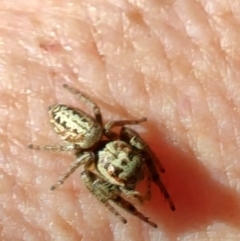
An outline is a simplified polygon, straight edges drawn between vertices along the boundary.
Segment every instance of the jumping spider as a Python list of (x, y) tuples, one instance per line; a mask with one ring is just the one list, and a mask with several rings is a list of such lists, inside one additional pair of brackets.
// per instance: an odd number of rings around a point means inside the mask
[[(145, 199), (150, 199), (151, 193), (151, 182), (155, 183), (168, 201), (170, 208), (174, 211), (175, 207), (165, 187), (160, 178), (159, 172), (164, 172), (164, 169), (155, 155), (144, 141), (136, 132), (124, 125), (133, 125), (146, 121), (146, 117), (138, 120), (129, 120), (111, 121), (103, 125), (101, 113), (98, 105), (82, 93), (64, 83), (63, 87), (73, 94), (87, 105), (93, 109), (94, 118), (79, 109), (59, 104), (48, 107), (50, 120), (56, 132), (65, 143), (64, 145), (48, 145), (42, 146), (29, 144), (28, 148), (36, 150), (61, 151), (68, 151), (73, 150), (77, 157), (67, 170), (51, 188), (53, 190), (63, 183), (81, 164), (85, 167), (81, 174), (81, 179), (93, 195), (101, 202), (124, 223), (128, 222), (111, 204), (111, 202), (121, 207), (130, 213), (136, 216), (153, 227), (157, 227), (157, 225), (151, 221), (137, 210), (131, 203), (125, 200), (122, 196), (131, 196), (141, 201)], [(136, 184), (145, 178), (147, 179), (148, 189), (144, 196), (135, 190)], [(117, 126), (121, 128), (120, 133), (113, 132), (112, 128)]]

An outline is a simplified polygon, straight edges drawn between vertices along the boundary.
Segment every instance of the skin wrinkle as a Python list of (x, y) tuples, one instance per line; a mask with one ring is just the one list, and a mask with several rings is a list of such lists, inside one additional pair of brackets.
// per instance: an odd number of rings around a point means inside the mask
[[(195, 150), (195, 152), (194, 150), (195, 155), (200, 157), (201, 156), (198, 145), (197, 144), (198, 149), (197, 153), (195, 148), (194, 149), (194, 144), (197, 140), (194, 141), (189, 139), (189, 142), (191, 147), (191, 149)], [(213, 117), (214, 117), (213, 114), (210, 110), (210, 104), (209, 104), (207, 96), (205, 97), (207, 98), (200, 98), (203, 100), (207, 99), (205, 100), (207, 100), (206, 107), (208, 107), (209, 113), (211, 113)], [(188, 131), (188, 136), (187, 134), (188, 138), (192, 137), (191, 138), (191, 139), (195, 136), (190, 134), (192, 133)], [(196, 127), (192, 127), (193, 134), (196, 130), (200, 129)], [(205, 90), (202, 92), (207, 94), (207, 90), (206, 88), (202, 88)], [(196, 120), (192, 121), (192, 123), (199, 123), (197, 122), (199, 121)], [(218, 130), (217, 128), (218, 138), (219, 140), (219, 135)], [(192, 116), (195, 116), (193, 112)], [(215, 120), (216, 122), (216, 118), (213, 118)], [(181, 116), (179, 119), (181, 120)], [(185, 128), (186, 130), (186, 127)], [(201, 148), (200, 149), (201, 151)]]
[[(217, 18), (212, 18), (214, 24), (214, 28), (213, 29), (215, 30), (214, 34), (217, 35), (220, 40), (219, 43), (220, 43), (219, 45), (220, 49), (219, 50), (224, 53), (224, 57), (223, 59), (227, 61), (228, 65), (230, 65), (231, 67), (228, 57), (228, 51), (227, 53), (221, 44), (221, 34), (220, 36), (221, 31), (217, 31), (217, 29), (218, 29), (216, 25), (218, 25), (219, 28), (220, 26), (219, 21), (221, 21), (220, 19), (216, 17)], [(218, 69), (220, 70), (220, 74), (222, 73), (221, 70), (222, 69)], [(226, 77), (224, 76), (226, 75), (222, 76), (222, 77)], [(230, 27), (229, 29), (231, 29)]]
[[(118, 98), (118, 96), (114, 98), (119, 102), (117, 104), (120, 108), (120, 105), (123, 111), (123, 113), (127, 113), (130, 114), (128, 113), (130, 112), (126, 111), (126, 107), (123, 108), (124, 104), (125, 103), (121, 103), (120, 98)], [(131, 32), (130, 28), (133, 29), (134, 27), (133, 25), (131, 26), (127, 29), (130, 33)], [(128, 41), (130, 43), (129, 39), (125, 38), (127, 42)], [(143, 90), (145, 90), (145, 88), (143, 88), (139, 87)], [(127, 33), (125, 30), (125, 36), (126, 38), (126, 33)], [(109, 81), (109, 84), (111, 84), (111, 81)], [(132, 45), (133, 47), (135, 46), (133, 45)], [(112, 89), (112, 87), (109, 88)], [(144, 84), (144, 79), (143, 82)], [(145, 96), (144, 93), (143, 95)], [(138, 26), (137, 24), (136, 26)], [(121, 89), (120, 87), (119, 89)], [(145, 93), (147, 93), (146, 91)], [(136, 53), (136, 50), (135, 51)]]
[[(137, 67), (136, 68), (136, 64), (134, 67), (134, 71), (141, 74), (142, 80), (143, 78), (142, 84), (143, 82), (143, 87), (140, 87), (143, 92), (143, 94), (141, 94), (145, 97), (144, 98), (149, 100), (151, 104), (151, 94), (150, 96), (149, 92), (148, 83), (149, 85), (148, 77), (146, 77), (148, 76), (144, 77), (144, 76), (149, 74), (147, 73), (143, 73), (142, 69), (143, 67), (143, 66), (139, 64), (140, 63), (139, 58), (138, 56), (135, 56), (135, 58), (138, 63)], [(135, 46), (134, 48), (134, 44), (133, 43), (133, 48), (135, 52), (137, 52)], [(146, 32), (149, 31), (144, 29), (145, 33)], [(134, 26), (131, 27), (134, 28)], [(139, 48), (140, 50), (140, 47)]]
[[(150, 106), (151, 110), (154, 110), (155, 109), (154, 104), (155, 104), (151, 97), (151, 94), (149, 93), (148, 82), (146, 78), (143, 82), (145, 85), (146, 92), (149, 98)], [(160, 49), (162, 50), (162, 53), (166, 54), (164, 55), (166, 59), (166, 61), (167, 59), (169, 63), (170, 62), (166, 53), (163, 42), (159, 40), (158, 43), (164, 48)], [(150, 25), (147, 25), (147, 20), (144, 20), (144, 24), (146, 28), (147, 26), (150, 32), (150, 30)], [(170, 67), (170, 73), (171, 71), (171, 64), (167, 65)], [(151, 32), (152, 33), (153, 33), (157, 36), (155, 32)], [(146, 75), (149, 73), (145, 73)], [(144, 19), (144, 18), (145, 17), (141, 18)], [(149, 81), (150, 83), (150, 80)]]
[[(214, 79), (211, 78), (209, 82), (210, 83), (206, 83), (203, 79), (200, 83), (206, 87), (204, 88), (207, 88), (212, 87), (210, 88), (220, 91), (218, 92), (223, 91), (221, 87), (219, 86), (215, 86), (217, 85), (212, 86), (212, 83), (216, 82), (214, 80)], [(195, 65), (192, 67), (196, 69), (197, 67), (197, 65)], [(210, 64), (210, 60), (208, 62), (210, 68), (211, 62)], [(205, 68), (206, 69), (205, 71), (206, 73), (206, 70), (210, 69), (209, 68)], [(203, 69), (204, 71), (204, 66), (203, 65)]]
[[(215, 105), (211, 105), (209, 102), (209, 97), (207, 97), (206, 96), (207, 104), (209, 111), (213, 117), (213, 118), (215, 122), (217, 124), (213, 126), (216, 126), (217, 136), (217, 142), (219, 145), (219, 151), (221, 155), (219, 156), (223, 157), (223, 154), (221, 145), (220, 130), (218, 120), (215, 116), (212, 108), (210, 107)], [(207, 93), (207, 89), (205, 92)], [(222, 159), (221, 161), (223, 161)]]
[[(100, 213), (98, 208), (96, 215), (95, 213), (94, 218), (95, 219), (91, 219), (91, 217), (89, 217), (89, 210), (88, 208), (85, 212), (85, 228), (81, 228), (80, 230), (83, 236), (84, 240), (100, 240), (105, 237), (106, 239), (113, 240), (115, 240), (111, 238), (113, 237), (113, 232), (111, 232), (112, 228), (113, 227), (107, 224), (112, 222), (108, 220), (110, 219), (111, 221), (111, 217), (112, 216), (108, 215), (103, 219), (101, 217), (101, 213), (104, 212), (104, 208), (106, 208), (102, 205), (99, 206), (100, 210)], [(96, 203), (96, 200), (92, 200), (94, 201), (90, 203), (94, 209), (94, 203)], [(100, 232), (96, 232), (96, 227), (99, 227)], [(91, 227), (91, 231), (88, 231), (88, 226), (90, 225)], [(91, 234), (91, 236), (88, 235)], [(86, 208), (86, 203), (85, 206)]]
[[(150, 92), (149, 94), (149, 90), (148, 85), (149, 83), (146, 76), (145, 78), (141, 70), (141, 65), (140, 67), (140, 71), (143, 80), (142, 82), (144, 87), (142, 88), (140, 89), (142, 89), (144, 98), (149, 100), (149, 106), (152, 110), (153, 108), (151, 106), (152, 100)], [(133, 69), (137, 72), (139, 72), (136, 68)], [(134, 49), (134, 44), (133, 47)]]
[[(229, 163), (229, 158), (223, 158), (227, 155), (224, 153), (229, 153), (230, 157), (235, 158), (232, 155), (232, 149), (237, 150), (238, 150), (236, 140), (237, 142), (236, 137), (236, 135), (234, 135), (234, 122), (232, 118), (232, 115), (231, 117), (233, 124), (233, 135), (232, 135), (234, 139), (233, 141), (232, 139), (232, 143), (234, 144), (228, 145), (230, 144), (226, 143), (226, 147), (224, 146), (225, 142), (220, 142), (221, 144), (222, 149), (221, 154), (223, 159), (224, 167), (225, 165), (225, 169), (226, 171), (228, 164), (229, 166), (228, 161)], [(229, 178), (229, 185), (231, 181)], [(234, 166), (238, 165), (237, 164), (236, 162)], [(230, 133), (226, 133), (229, 135), (230, 135)], [(227, 172), (226, 174), (228, 174)], [(228, 139), (229, 141), (229, 138)]]
[(151, 108), (151, 110), (155, 109), (153, 104), (155, 103), (152, 97), (151, 98), (151, 93), (149, 91), (148, 83), (146, 79), (144, 79), (143, 84), (144, 82), (145, 89), (145, 93), (148, 97), (149, 103), (149, 108)]
[[(106, 64), (106, 78), (108, 81), (108, 90), (111, 94), (113, 100), (114, 99), (116, 99), (115, 100), (113, 104), (118, 106), (121, 110), (122, 113), (123, 111), (124, 113), (125, 109), (117, 96), (114, 98), (113, 98), (114, 96), (114, 85), (112, 84), (111, 77), (108, 71), (111, 71), (112, 66), (113, 68), (111, 61), (109, 63), (109, 60)], [(120, 17), (121, 18), (120, 23), (118, 26), (120, 25), (120, 29), (122, 29), (118, 32), (117, 30), (117, 33), (121, 32), (123, 35), (123, 37), (120, 45), (123, 50), (124, 42), (128, 40), (126, 40), (123, 28), (123, 14), (119, 13)], [(122, 53), (119, 51), (120, 52), (119, 55)], [(118, 89), (122, 89), (124, 88), (120, 88)], [(120, 48), (119, 45), (118, 48)]]
[[(228, 115), (228, 119), (231, 119), (231, 122), (229, 121), (228, 125), (229, 126), (231, 126), (231, 134), (233, 132), (234, 134), (234, 128), (233, 124), (234, 126), (234, 121), (233, 120), (234, 116), (232, 115)], [(233, 143), (236, 147), (237, 150), (237, 142), (236, 135), (233, 136), (231, 135), (232, 138), (231, 139)], [(228, 121), (224, 121), (226, 122), (223, 124), (227, 125), (225, 123), (228, 122)], [(221, 130), (221, 128), (219, 125), (219, 130)], [(224, 135), (224, 134), (225, 133), (221, 134)], [(220, 123), (220, 120), (219, 121)], [(232, 124), (229, 124), (230, 123)]]
[[(199, 44), (197, 46), (196, 44), (194, 45), (199, 47)], [(210, 29), (213, 30), (213, 28)], [(193, 68), (194, 70), (194, 65)], [(202, 42), (198, 42), (200, 43)], [(177, 11), (176, 10), (176, 12), (177, 12)], [(196, 24), (196, 26), (197, 26), (197, 25)], [(210, 26), (211, 28), (211, 25)], [(200, 44), (200, 46), (201, 46), (201, 45)], [(195, 67), (196, 67), (196, 66), (195, 65)]]
[[(75, 222), (76, 224), (75, 230), (79, 233), (77, 234), (81, 233), (81, 230), (79, 226), (77, 224), (79, 223), (76, 221), (79, 221), (80, 217), (83, 217), (81, 221), (85, 219), (83, 218), (85, 218), (82, 204), (80, 200), (81, 200), (81, 197), (78, 196), (80, 195), (76, 192), (74, 192), (74, 199), (76, 200), (75, 202), (75, 206), (76, 204), (79, 208), (80, 206), (80, 211), (78, 208), (77, 212), (78, 212), (77, 216), (78, 216), (77, 220), (74, 220), (74, 224)], [(75, 217), (75, 214), (74, 215)]]
[[(217, 124), (217, 120), (214, 115), (213, 113), (214, 112), (210, 110), (212, 109), (211, 106), (213, 105), (210, 105), (208, 95), (208, 91), (203, 85), (205, 96), (206, 94), (205, 98), (202, 99), (206, 100), (206, 105), (208, 109), (208, 113), (212, 115), (210, 116), (213, 117), (214, 122)], [(218, 141), (220, 140), (219, 135), (219, 129), (217, 127), (218, 125), (213, 125), (214, 127), (216, 126), (216, 128), (213, 129), (216, 129), (217, 137), (218, 142), (217, 140), (217, 142), (219, 145), (219, 150), (221, 150), (220, 143)]]
[[(163, 48), (164, 50), (166, 49), (164, 48)], [(168, 56), (167, 53), (166, 56)], [(167, 59), (169, 59), (168, 57)], [(166, 53), (166, 52), (165, 51), (165, 53)], [(171, 65), (170, 64), (170, 66), (171, 66)]]
[[(214, 19), (217, 21), (215, 21), (218, 25), (218, 27), (224, 27), (224, 30), (226, 31), (217, 31), (220, 28), (216, 28), (216, 29), (216, 33), (218, 34), (220, 41), (221, 46), (222, 44), (222, 49), (228, 56), (230, 53), (233, 58), (236, 53), (238, 56), (239, 52), (238, 49), (235, 48), (233, 53), (231, 50), (231, 52), (227, 51), (230, 49), (227, 47), (231, 47), (231, 49), (235, 47), (236, 47), (236, 45), (233, 41), (232, 45), (229, 45), (229, 40), (231, 41), (233, 36), (239, 35), (238, 32), (238, 28), (235, 23), (235, 25), (230, 25), (230, 21), (234, 19), (232, 19), (233, 16), (229, 14), (227, 14), (225, 19), (224, 20), (217, 17)], [(230, 33), (230, 36), (226, 35), (226, 33)], [(235, 58), (237, 57), (236, 55)]]
[[(58, 213), (59, 217), (57, 219), (59, 220), (60, 219), (64, 226), (64, 229), (68, 229), (71, 230), (71, 234), (75, 233), (76, 239), (78, 235), (76, 234), (80, 234), (79, 233), (77, 229), (77, 225), (76, 227), (71, 227), (73, 226), (71, 222), (72, 222), (76, 221), (74, 219), (74, 213), (73, 213), (70, 215), (67, 214), (72, 212), (70, 212), (66, 213), (65, 207), (62, 206), (62, 203), (58, 203), (57, 206)], [(74, 231), (74, 232), (72, 231), (73, 229)], [(72, 202), (67, 202), (70, 203)], [(75, 195), (74, 196), (75, 198)]]
[[(188, 35), (193, 42), (198, 45), (202, 43), (207, 43), (206, 42), (207, 39), (208, 43), (213, 38), (208, 37), (210, 31), (213, 35), (212, 29), (213, 30), (209, 24), (208, 17), (209, 17), (203, 6), (198, 2), (196, 1), (187, 1), (190, 2), (196, 5), (197, 10), (198, 9), (197, 13), (199, 14), (192, 13), (190, 20), (188, 15), (188, 20), (191, 21), (192, 27), (196, 29), (196, 28), (200, 30), (197, 31), (197, 33), (201, 32), (202, 33), (204, 32), (205, 34), (200, 34), (202, 35), (197, 37), (199, 38), (195, 38), (195, 36), (189, 35)], [(188, 12), (191, 12), (190, 8), (192, 7), (188, 6), (187, 2), (185, 2), (185, 4), (190, 11)], [(199, 17), (203, 17), (201, 18), (205, 20), (203, 21), (198, 21), (200, 20)], [(204, 37), (204, 41), (202, 42), (202, 37)], [(179, 13), (179, 17), (181, 20), (181, 16)], [(186, 29), (186, 33), (188, 33), (187, 28)], [(180, 13), (180, 11), (177, 12)], [(196, 32), (194, 31), (193, 31), (194, 33)], [(197, 43), (195, 42), (196, 40), (197, 42)], [(182, 21), (185, 22), (187, 21)]]
[[(206, 88), (204, 86), (204, 81), (202, 84), (201, 82), (199, 83), (196, 78), (192, 78), (191, 81), (195, 80), (194, 81), (194, 84), (198, 86), (202, 89), (201, 94), (202, 92), (205, 96), (205, 90)], [(189, 60), (191, 59), (188, 58), (188, 62), (191, 67), (191, 69), (195, 70), (193, 69), (195, 69), (193, 65), (191, 63), (193, 62)], [(175, 84), (176, 86), (177, 85), (179, 80), (176, 79)], [(206, 100), (204, 99), (206, 98), (202, 98), (202, 101)], [(193, 109), (193, 104), (192, 106), (192, 111)], [(196, 123), (196, 121), (192, 122), (195, 123)], [(176, 87), (176, 89), (178, 89), (177, 86)], [(196, 88), (196, 86), (193, 87)], [(203, 104), (203, 102), (200, 103)], [(196, 46), (195, 43), (194, 45)], [(193, 115), (194, 117), (194, 112)], [(195, 129), (194, 127), (193, 129)]]
[[(204, 26), (205, 28), (207, 24), (208, 29), (207, 27), (207, 30), (210, 30), (207, 32), (212, 34), (211, 35), (208, 39), (208, 43), (209, 43), (213, 40), (210, 40), (215, 38), (213, 38), (214, 34), (214, 29), (212, 27), (208, 18), (211, 18), (211, 14), (207, 13), (207, 12), (204, 7), (202, 3), (198, 2), (202, 10), (202, 14), (203, 12), (205, 19), (206, 17), (205, 26)], [(207, 31), (206, 30), (206, 27), (205, 30), (203, 27), (203, 30)], [(205, 43), (207, 42), (205, 41), (204, 41)]]
[[(106, 66), (105, 67), (103, 72), (106, 73), (105, 78), (107, 81), (108, 79), (108, 84), (105, 86), (109, 87), (107, 88), (107, 92), (111, 93), (112, 97), (113, 96), (113, 92), (111, 86), (111, 80), (109, 77), (107, 69), (108, 70), (109, 63), (108, 63), (104, 60), (107, 58), (106, 54), (102, 51), (98, 43), (102, 42), (94, 36), (100, 36), (101, 30), (98, 31), (97, 28), (97, 24), (94, 23), (94, 20), (92, 16), (91, 18), (91, 9), (90, 11), (91, 5), (87, 4), (87, 11), (89, 18), (90, 19), (92, 24), (92, 28), (94, 29), (96, 34), (92, 33), (91, 35), (98, 54), (99, 58), (102, 63), (102, 66)], [(114, 103), (115, 105), (118, 104), (118, 108), (119, 107), (123, 108), (121, 107), (123, 106), (119, 105), (119, 101), (115, 101)], [(113, 97), (112, 99), (114, 99)]]
[[(191, 134), (189, 126), (187, 126), (187, 123), (184, 123), (181, 116), (182, 113), (181, 108), (177, 108), (178, 111), (177, 111), (179, 122), (180, 123), (182, 128), (181, 129), (185, 130), (187, 134), (186, 134), (188, 141), (187, 140), (187, 145), (188, 149), (192, 149), (194, 147), (193, 145), (194, 141), (193, 143), (193, 137), (192, 139)], [(190, 105), (190, 108), (191, 116), (193, 116), (192, 108)], [(181, 93), (181, 90), (178, 90), (178, 93)], [(187, 117), (189, 117), (188, 113), (187, 112)], [(178, 94), (177, 95), (178, 97)], [(181, 110), (181, 113), (180, 112)]]
[[(215, 110), (212, 108), (210, 110), (211, 112), (214, 116), (215, 120), (216, 120), (219, 132), (221, 131), (221, 125), (220, 125), (217, 123), (221, 120), (218, 121), (218, 119), (220, 118), (215, 116), (213, 111)], [(228, 132), (227, 133), (229, 136), (233, 136), (235, 144), (237, 145), (237, 139), (236, 134), (235, 136), (233, 131), (233, 135), (229, 135), (231, 134)], [(229, 126), (233, 126), (231, 125), (234, 124), (234, 120), (233, 122), (234, 117), (232, 114), (230, 117), (232, 121), (231, 122), (232, 124), (230, 125), (229, 123)], [(223, 100), (224, 97), (225, 96), (221, 96)], [(209, 95), (210, 97), (211, 93), (209, 93)], [(222, 156), (224, 156), (223, 154), (222, 152)], [(212, 105), (213, 107), (215, 106), (213, 105)], [(219, 142), (220, 144), (222, 143), (220, 142)], [(220, 137), (219, 140), (221, 139)], [(211, 106), (210, 104), (209, 106)], [(238, 114), (237, 112), (236, 114)], [(228, 116), (229, 118), (229, 115)]]
[(240, 134), (237, 129), (237, 122), (234, 118), (233, 120), (233, 124), (234, 132), (235, 136), (234, 134), (236, 141), (237, 149), (240, 149)]
[[(21, 218), (21, 223), (22, 229), (19, 230), (22, 230), (23, 236), (25, 232), (23, 231), (26, 229), (32, 230), (36, 229), (34, 227), (34, 223), (30, 223), (29, 221), (24, 218), (22, 220)], [(18, 214), (14, 216), (16, 217), (17, 220), (17, 216), (23, 216), (20, 214), (22, 214), (21, 210), (19, 208), (16, 210), (14, 211)]]
[[(66, 225), (70, 227), (67, 223), (65, 219), (62, 218), (59, 212), (58, 213), (54, 215), (54, 221), (53, 225), (52, 225), (48, 227), (49, 229), (50, 235), (52, 236), (52, 240), (54, 238), (60, 239), (60, 238), (64, 240), (65, 239), (70, 236), (71, 237), (72, 235), (72, 227), (69, 231), (71, 231), (70, 234), (67, 229)], [(79, 233), (78, 236), (75, 238), (79, 238)]]
[(93, 32), (94, 31), (90, 31), (91, 33), (91, 39), (93, 40), (94, 46), (98, 55), (100, 61), (102, 62), (103, 66), (106, 66), (106, 62), (104, 61), (105, 57), (101, 50), (100, 50), (98, 42), (99, 42), (96, 38), (95, 36), (98, 35), (97, 26), (98, 25), (95, 25), (90, 13), (89, 7), (87, 7), (89, 19), (91, 20), (91, 22), (93, 30), (96, 30)]
[[(226, 71), (223, 73), (222, 69), (218, 69), (217, 71), (220, 75), (221, 78), (218, 79), (222, 79), (221, 80), (223, 84), (223, 86), (225, 89), (224, 91), (222, 87), (221, 90), (222, 92), (228, 90), (229, 86), (230, 87), (225, 80), (228, 80), (225, 78), (226, 74), (227, 71)], [(226, 54), (226, 52), (224, 58), (222, 58), (224, 62), (225, 59), (227, 61), (225, 69), (227, 70), (230, 66), (231, 65), (228, 59), (228, 56)], [(221, 48), (220, 51), (222, 50)]]
[[(75, 228), (77, 227), (73, 228), (72, 227), (71, 223), (69, 223), (66, 219), (66, 217), (63, 217), (60, 212), (59, 210), (59, 217), (61, 217), (57, 219), (62, 219), (62, 221), (64, 224), (64, 228), (66, 231), (69, 230), (71, 231), (71, 236), (74, 237), (75, 241), (77, 239), (79, 239), (79, 233), (77, 229)], [(66, 232), (66, 238), (69, 234), (69, 232)]]
[[(83, 223), (82, 221), (83, 225), (82, 229), (85, 230), (86, 228), (86, 224), (85, 226), (86, 220), (86, 215), (87, 215), (84, 209), (85, 209), (83, 205), (84, 205), (81, 199), (81, 196), (78, 197), (79, 203), (81, 205), (79, 205), (81, 209), (81, 214), (83, 222), (84, 221)], [(80, 231), (79, 233), (81, 233)]]
[[(227, 165), (228, 165), (226, 161), (224, 161), (224, 147), (221, 143), (220, 146), (221, 150), (220, 148), (221, 154), (221, 156), (223, 160), (224, 170), (227, 170)], [(228, 182), (228, 184), (231, 188), (231, 180), (230, 176), (229, 174), (228, 176), (229, 172), (225, 172), (227, 171), (224, 172)]]
[[(149, 105), (151, 110), (153, 111), (155, 109), (154, 105), (154, 101), (153, 100), (154, 96), (152, 96), (149, 92), (149, 88), (147, 88), (148, 84), (146, 78), (144, 82), (144, 83), (146, 87), (145, 88), (147, 94), (149, 98)], [(168, 60), (166, 53), (165, 48), (162, 48), (163, 52), (162, 53), (163, 55), (164, 53), (166, 58), (169, 62), (169, 58)], [(151, 30), (150, 25), (145, 24), (148, 22), (144, 21), (145, 26), (152, 31), (152, 28)], [(162, 47), (164, 46), (162, 42), (158, 40), (157, 40), (159, 44), (161, 44)], [(171, 66), (169, 63), (170, 68), (171, 70)], [(147, 74), (146, 72), (145, 74)]]
[(234, 3), (231, 1), (229, 1), (229, 5), (234, 18), (236, 21), (237, 22), (240, 20), (238, 11), (236, 11), (239, 5), (239, 3), (238, 2), (234, 2)]

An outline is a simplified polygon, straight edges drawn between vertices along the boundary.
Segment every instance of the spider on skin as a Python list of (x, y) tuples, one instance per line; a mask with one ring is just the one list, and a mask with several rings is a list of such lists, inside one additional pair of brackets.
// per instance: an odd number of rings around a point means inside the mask
[[(50, 120), (55, 131), (65, 143), (64, 145), (28, 145), (29, 148), (35, 150), (60, 151), (75, 151), (76, 158), (67, 170), (51, 188), (53, 191), (60, 185), (80, 166), (84, 166), (81, 175), (81, 179), (91, 193), (125, 224), (127, 220), (111, 205), (111, 201), (131, 214), (136, 216), (143, 221), (156, 228), (156, 224), (152, 222), (135, 208), (131, 203), (125, 200), (122, 196), (131, 196), (142, 202), (147, 199), (151, 199), (151, 183), (155, 183), (168, 202), (171, 210), (175, 211), (175, 207), (165, 187), (160, 178), (160, 172), (166, 172), (155, 155), (143, 139), (133, 130), (125, 126), (139, 124), (146, 121), (146, 117), (136, 120), (123, 120), (111, 121), (104, 125), (103, 124), (101, 112), (97, 104), (81, 92), (74, 88), (64, 84), (63, 87), (69, 91), (93, 110), (94, 118), (79, 109), (59, 104), (50, 106), (48, 111)], [(145, 178), (147, 179), (148, 187), (145, 195), (140, 194), (135, 188), (138, 183)], [(115, 127), (121, 127), (120, 132), (116, 133), (111, 130)]]

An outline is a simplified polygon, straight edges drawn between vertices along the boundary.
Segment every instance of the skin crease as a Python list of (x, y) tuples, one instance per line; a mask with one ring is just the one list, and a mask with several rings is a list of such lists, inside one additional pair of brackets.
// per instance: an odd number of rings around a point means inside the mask
[[(240, 4), (238, 0), (228, 1), (181, 1), (157, 0), (133, 1), (116, 0), (102, 1), (91, 0), (81, 1), (68, 0), (58, 1), (17, 1), (11, 0), (0, 2), (0, 44), (0, 139), (1, 143), (0, 156), (0, 214), (1, 240), (66, 240), (115, 241), (129, 240), (133, 241), (182, 240), (239, 240), (240, 197), (238, 189), (240, 178), (239, 155), (240, 137), (240, 116), (239, 112), (240, 100), (240, 46), (239, 41), (240, 13)], [(29, 143), (40, 144), (61, 143), (49, 124), (47, 106), (57, 103), (71, 104), (92, 113), (89, 109), (61, 87), (64, 82), (83, 91), (94, 99), (101, 108), (105, 122), (114, 119), (129, 119), (147, 117), (149, 121), (136, 128), (150, 145), (166, 169), (166, 173), (161, 176), (178, 210), (172, 212), (154, 185), (152, 201), (137, 207), (160, 227), (155, 229), (124, 212), (120, 212), (129, 220), (127, 225), (123, 224), (90, 194), (79, 179), (80, 170), (76, 171), (63, 185), (53, 192), (49, 189), (74, 159), (71, 153), (56, 153), (38, 152), (26, 149)]]

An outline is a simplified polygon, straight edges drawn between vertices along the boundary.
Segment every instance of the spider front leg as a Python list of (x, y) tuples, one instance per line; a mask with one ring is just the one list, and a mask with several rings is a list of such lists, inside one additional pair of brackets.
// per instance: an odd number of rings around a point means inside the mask
[(94, 162), (95, 158), (94, 154), (90, 152), (84, 152), (86, 153), (81, 153), (77, 159), (73, 162), (70, 165), (70, 166), (64, 174), (58, 179), (57, 183), (52, 186), (51, 189), (51, 190), (55, 190), (58, 186), (63, 184), (68, 177), (81, 165), (85, 165), (86, 168), (90, 166)]
[(160, 172), (164, 173), (165, 171), (164, 167), (163, 167), (158, 159), (154, 153), (150, 148), (146, 142), (138, 135), (138, 133), (131, 129), (126, 127), (122, 127), (120, 133), (120, 137), (127, 142), (131, 144), (130, 145), (141, 151), (143, 151), (148, 154), (157, 166), (159, 168)]
[(143, 202), (145, 199), (145, 197), (141, 195), (138, 191), (126, 189), (125, 187), (121, 187), (120, 185), (119, 189), (123, 192), (121, 193), (127, 197), (131, 197), (136, 198), (140, 203), (144, 203)]
[(119, 189), (116, 185), (112, 185), (101, 180), (97, 178), (97, 176), (93, 173), (87, 170), (86, 170), (81, 173), (81, 177), (86, 186), (93, 195), (101, 202), (105, 205), (105, 207), (115, 215), (126, 225), (127, 221), (109, 202), (110, 201), (119, 206), (129, 213), (133, 215), (138, 217), (138, 218), (152, 226), (152, 227), (157, 228), (156, 224), (152, 222), (135, 208), (131, 203), (123, 199), (120, 195), (121, 193)]
[(129, 202), (124, 199), (120, 196), (118, 196), (114, 199), (110, 201), (114, 202), (114, 203), (119, 206), (129, 213), (137, 217), (143, 221), (147, 223), (151, 226), (155, 228), (157, 228), (157, 224), (156, 224), (153, 222), (149, 220), (150, 219), (146, 217), (141, 213)]
[(126, 224), (127, 220), (113, 207), (108, 203), (108, 200), (118, 195), (119, 191), (114, 185), (109, 185), (109, 184), (98, 179), (98, 177), (93, 173), (87, 170), (86, 170), (81, 173), (81, 178), (87, 188), (100, 202), (104, 204), (105, 207), (116, 216), (119, 218), (122, 223)]
[(172, 211), (176, 210), (175, 209), (175, 206), (172, 201), (170, 196), (166, 188), (162, 182), (160, 178), (160, 176), (157, 170), (157, 166), (161, 173), (165, 171), (155, 155), (145, 141), (134, 131), (133, 130), (123, 126), (120, 132), (120, 137), (123, 141), (124, 140), (141, 152), (144, 156), (146, 160), (145, 163), (147, 167), (149, 175), (148, 179), (148, 183), (149, 189), (151, 186), (151, 180), (156, 184), (167, 200)]
[(55, 152), (64, 151), (62, 152), (68, 151), (77, 150), (79, 149), (77, 145), (73, 144), (59, 145), (36, 145), (30, 144), (29, 143), (28, 148), (34, 150), (39, 150)]
[(111, 130), (112, 128), (117, 127), (121, 127), (127, 125), (134, 125), (139, 124), (148, 120), (144, 117), (143, 118), (136, 120), (121, 120), (111, 121), (107, 123), (104, 127), (104, 134), (107, 138), (111, 139), (115, 139), (119, 137), (119, 135), (112, 131)]
[(63, 87), (73, 94), (77, 96), (76, 97), (82, 101), (87, 105), (92, 108), (96, 121), (102, 125), (102, 117), (100, 109), (97, 104), (93, 101), (87, 96), (78, 90), (66, 84), (64, 84)]

